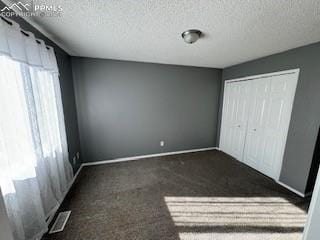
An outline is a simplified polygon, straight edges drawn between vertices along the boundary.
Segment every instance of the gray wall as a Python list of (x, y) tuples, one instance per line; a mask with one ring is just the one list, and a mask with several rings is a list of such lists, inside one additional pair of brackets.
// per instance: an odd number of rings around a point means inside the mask
[[(221, 84), (221, 70), (206, 68), (189, 67), (144, 63), (84, 58), (72, 58), (72, 66), (76, 91), (76, 97), (82, 153), (85, 162), (111, 159), (115, 158), (181, 150), (211, 147), (216, 146), (216, 140), (219, 100)], [(160, 140), (165, 140), (165, 147), (160, 147)]]
[[(49, 39), (28, 23), (23, 19), (19, 17), (14, 17), (11, 19), (15, 21), (20, 25), (22, 29), (33, 32), (37, 38), (39, 38), (45, 41), (47, 45), (53, 46), (56, 54), (60, 75), (60, 80), (61, 90), (64, 112), (66, 129), (68, 145), (69, 149), (69, 155), (70, 161), (72, 164), (72, 157), (75, 156), (76, 152), (80, 152), (80, 146), (78, 126), (76, 110), (74, 89), (73, 84), (73, 79), (71, 67), (71, 57), (64, 51)], [(73, 166), (75, 172), (80, 166), (80, 160)], [(0, 10), (5, 6), (3, 2), (0, 2)]]
[[(320, 43), (317, 43), (270, 56), (227, 68), (223, 70), (223, 80), (264, 73), (300, 68), (300, 73), (289, 130), (284, 156), (283, 166), (281, 172), (280, 181), (303, 193), (305, 190), (314, 150), (316, 140), (320, 123)], [(221, 104), (220, 106), (220, 119), (221, 117)]]

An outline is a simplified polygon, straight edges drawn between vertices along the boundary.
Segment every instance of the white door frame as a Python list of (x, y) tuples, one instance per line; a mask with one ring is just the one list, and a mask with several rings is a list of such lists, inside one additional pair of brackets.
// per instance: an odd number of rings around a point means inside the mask
[(307, 222), (304, 229), (303, 240), (317, 240), (319, 239), (320, 231), (319, 227), (320, 211), (320, 169), (319, 169), (313, 193), (308, 213), (308, 217)]
[[(296, 82), (295, 91), (294, 92), (292, 105), (290, 111), (290, 119), (289, 123), (285, 132), (285, 139), (287, 140), (288, 133), (291, 120), (291, 117), (296, 89), (299, 76), (300, 69), (298, 67), (297, 69), (293, 69), (289, 70), (275, 72), (262, 74), (247, 76), (233, 79), (229, 79), (224, 82), (224, 90), (225, 92), (226, 84), (234, 82), (245, 81), (270, 77), (273, 76), (285, 75), (290, 74), (295, 74), (297, 79), (296, 78)], [(273, 180), (279, 181), (283, 162), (284, 151), (286, 146), (286, 142), (285, 144), (281, 154), (281, 161), (278, 166), (276, 178)], [(221, 144), (221, 138), (222, 128), (224, 117), (223, 115), (224, 111), (225, 94), (223, 94), (223, 100), (221, 124), (220, 126), (220, 130), (219, 147)]]
[(295, 69), (287, 70), (275, 72), (262, 74), (254, 75), (247, 76), (238, 78), (225, 80), (225, 84), (227, 83), (241, 81), (245, 81), (252, 80), (256, 79), (269, 77), (274, 76), (276, 76), (288, 74), (296, 74), (300, 72), (300, 68)]

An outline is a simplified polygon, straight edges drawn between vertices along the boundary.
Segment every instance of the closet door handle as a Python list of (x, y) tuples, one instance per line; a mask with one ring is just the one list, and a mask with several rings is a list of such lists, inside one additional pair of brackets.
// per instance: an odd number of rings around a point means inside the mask
[(256, 127), (255, 129), (254, 127), (253, 131), (257, 131)]

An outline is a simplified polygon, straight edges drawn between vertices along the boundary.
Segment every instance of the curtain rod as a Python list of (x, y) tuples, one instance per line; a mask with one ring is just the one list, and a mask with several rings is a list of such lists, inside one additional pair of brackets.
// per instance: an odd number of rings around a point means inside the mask
[[(9, 20), (7, 19), (2, 16), (0, 16), (1, 19), (8, 24), (12, 26), (14, 24)], [(20, 32), (24, 35), (28, 37), (29, 37), (29, 34), (25, 31), (21, 29)], [(42, 43), (40, 41), (36, 39), (36, 41), (39, 45), (40, 44)], [(47, 45), (46, 48), (47, 49), (49, 50), (50, 49)]]

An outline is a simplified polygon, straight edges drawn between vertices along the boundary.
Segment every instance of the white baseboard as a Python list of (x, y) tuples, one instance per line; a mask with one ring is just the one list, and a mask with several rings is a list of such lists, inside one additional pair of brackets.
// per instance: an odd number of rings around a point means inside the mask
[[(306, 194), (302, 193), (295, 189), (291, 187), (284, 183), (283, 183), (279, 180), (272, 179), (275, 181), (275, 182), (284, 187), (287, 189), (303, 198), (308, 196), (312, 193), (308, 193)], [(239, 161), (237, 158), (236, 160), (247, 166), (249, 166), (244, 163), (245, 162)], [(260, 174), (261, 172), (256, 169), (252, 168), (254, 170), (259, 172)], [(219, 151), (219, 148), (215, 148), (218, 149)], [(264, 176), (265, 174), (262, 173)], [(249, 167), (251, 168), (250, 165)], [(227, 152), (226, 154), (228, 154)]]
[(50, 225), (50, 224), (68, 193), (73, 185), (79, 174), (85, 165), (86, 166), (97, 165), (121, 162), (137, 160), (146, 158), (150, 158), (155, 157), (172, 155), (179, 154), (194, 152), (204, 151), (218, 149), (215, 147), (208, 147), (210, 148), (193, 149), (173, 152), (159, 153), (155, 154), (143, 155), (138, 156), (121, 158), (108, 160), (98, 161), (94, 162), (82, 163), (79, 168), (77, 172), (74, 176), (67, 190), (64, 194), (62, 199), (58, 205), (54, 208), (50, 214), (50, 216), (47, 221), (47, 224)]
[(187, 153), (204, 151), (211, 150), (215, 150), (218, 148), (214, 147), (208, 147), (210, 148), (193, 149), (189, 150), (185, 150), (172, 152), (158, 153), (154, 154), (144, 155), (129, 157), (120, 158), (114, 159), (106, 160), (91, 162), (87, 162), (82, 164), (82, 166), (88, 166), (106, 164), (122, 162), (131, 161), (147, 158), (157, 157), (164, 156), (180, 154)]
[(286, 184), (279, 181), (276, 181), (277, 183), (291, 191), (300, 196), (304, 198), (305, 196), (306, 198), (306, 194), (302, 193), (299, 191), (291, 187)]
[[(100, 161), (83, 163), (80, 166), (77, 172), (74, 176), (70, 184), (61, 201), (57, 207), (53, 210), (51, 215), (50, 216), (47, 221), (48, 226), (49, 225), (53, 219), (57, 211), (60, 207), (65, 198), (69, 192), (74, 183), (82, 169), (86, 166), (98, 165), (114, 163), (122, 162), (131, 161), (147, 158), (151, 158), (156, 157), (173, 155), (186, 153), (197, 152), (212, 150), (219, 150), (219, 148), (217, 147), (211, 147), (207, 148), (195, 149), (171, 152), (159, 153), (154, 154), (144, 155), (129, 157), (113, 159)], [(310, 195), (311, 193), (304, 194), (281, 182), (280, 181), (276, 181), (277, 183), (291, 191), (302, 197), (305, 197)]]

